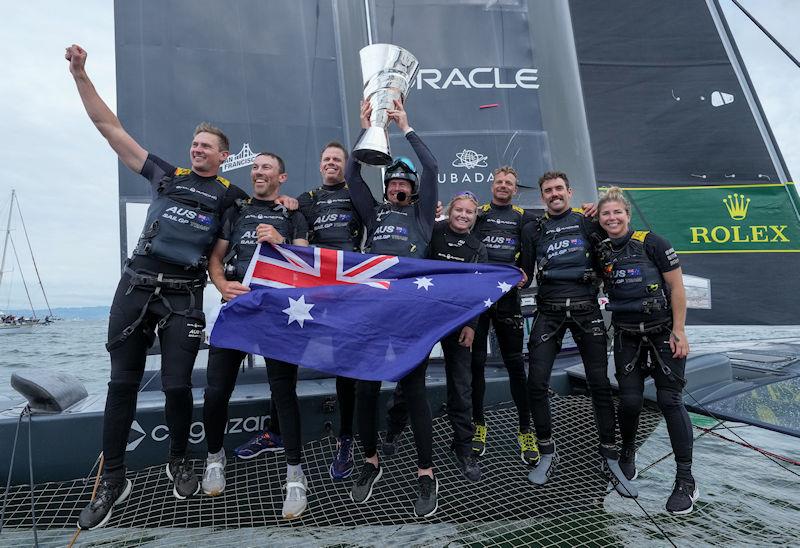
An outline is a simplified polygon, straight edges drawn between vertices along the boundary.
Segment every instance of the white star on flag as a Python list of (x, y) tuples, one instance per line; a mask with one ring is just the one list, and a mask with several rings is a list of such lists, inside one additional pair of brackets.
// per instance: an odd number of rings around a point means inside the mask
[(311, 308), (313, 308), (314, 304), (306, 304), (304, 294), (299, 299), (295, 300), (289, 297), (289, 307), (281, 311), (288, 315), (288, 320), (287, 325), (290, 325), (294, 320), (299, 324), (301, 328), (304, 327), (304, 320), (313, 320), (313, 317), (309, 313)]
[(430, 287), (434, 285), (431, 278), (425, 277), (421, 277), (423, 278), (417, 278), (415, 282), (414, 282), (419, 290), (424, 288), (427, 291)]
[(491, 299), (489, 298), (488, 298), (484, 301), (483, 302), (484, 306), (487, 308), (491, 307), (493, 303)]
[(512, 286), (509, 284), (505, 282), (499, 282), (497, 286), (501, 291), (505, 293), (511, 290)]

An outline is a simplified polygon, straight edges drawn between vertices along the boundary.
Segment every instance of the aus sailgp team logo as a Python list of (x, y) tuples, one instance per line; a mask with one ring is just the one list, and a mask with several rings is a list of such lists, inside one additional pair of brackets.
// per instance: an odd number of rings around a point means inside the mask
[[(691, 244), (720, 244), (735, 243), (739, 244), (768, 243), (775, 244), (790, 243), (791, 239), (787, 232), (789, 225), (785, 224), (759, 224), (757, 220), (755, 223), (747, 222), (739, 224), (729, 223), (722, 223), (712, 226), (690, 226)], [(737, 222), (748, 221), (748, 214), (751, 204), (751, 198), (742, 193), (735, 192), (728, 195), (721, 200), (731, 221)]]
[(230, 155), (222, 165), (220, 171), (225, 172), (251, 165), (257, 155), (251, 150), (249, 143), (245, 142), (238, 154)]

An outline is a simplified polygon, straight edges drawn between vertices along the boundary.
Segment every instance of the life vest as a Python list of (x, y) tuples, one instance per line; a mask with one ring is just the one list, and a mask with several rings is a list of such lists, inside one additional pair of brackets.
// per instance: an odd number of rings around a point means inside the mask
[(252, 200), (242, 201), (237, 200), (239, 214), (231, 230), (228, 251), (224, 259), (226, 277), (230, 280), (242, 281), (258, 244), (257, 240), (256, 229), (259, 224), (271, 224), (290, 244), (293, 237), (289, 211), (282, 205), (275, 203), (253, 203)]
[(206, 267), (208, 254), (219, 233), (224, 205), (224, 197), (230, 184), (228, 180), (218, 176), (214, 178), (203, 178), (186, 168), (177, 168), (174, 173), (165, 175), (157, 186), (157, 195), (149, 206), (144, 229), (133, 253), (137, 255), (147, 255), (163, 261), (194, 269)]
[(520, 241), (523, 219), (525, 213), (523, 209), (515, 205), (508, 207), (494, 207), (490, 204), (485, 204), (479, 208), (475, 232), (486, 248), (489, 262), (512, 264), (516, 262), (520, 251)]
[(336, 190), (328, 189), (324, 186), (308, 192), (313, 201), (309, 222), (311, 231), (310, 244), (331, 249), (338, 249), (352, 251), (357, 251), (360, 244), (361, 226), (356, 215), (351, 201), (348, 187), (344, 185)]
[(669, 301), (663, 276), (655, 264), (646, 254), (645, 243), (649, 231), (635, 231), (620, 250), (607, 250), (603, 273), (609, 302), (605, 308), (616, 313), (620, 312), (647, 313), (669, 309)]
[(537, 281), (541, 285), (549, 280), (556, 281), (572, 281), (580, 283), (590, 283), (594, 280), (591, 257), (591, 245), (589, 237), (584, 227), (582, 214), (574, 208), (569, 214), (561, 218), (553, 218), (546, 214), (539, 222), (540, 237), (537, 244), (536, 255), (538, 265), (537, 270)]
[(428, 257), (432, 259), (470, 263), (471, 262), (477, 262), (480, 255), (481, 242), (473, 234), (461, 234), (453, 232), (446, 224), (434, 226), (431, 242), (428, 252)]
[(405, 206), (396, 206), (389, 204), (382, 204), (377, 207), (376, 224), (365, 246), (365, 252), (370, 253), (422, 258), (426, 256), (430, 236), (425, 234), (417, 218), (417, 208), (416, 204)]

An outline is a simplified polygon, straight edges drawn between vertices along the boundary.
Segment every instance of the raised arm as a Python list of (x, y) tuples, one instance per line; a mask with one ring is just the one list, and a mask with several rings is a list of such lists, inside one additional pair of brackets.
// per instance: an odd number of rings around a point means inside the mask
[[(352, 153), (349, 156), (345, 171), (345, 179), (347, 183), (350, 194), (350, 198), (356, 213), (365, 226), (369, 229), (374, 223), (376, 202), (368, 186), (361, 176), (361, 166)], [(369, 127), (369, 116), (371, 113), (371, 108), (368, 102), (362, 102), (361, 107), (360, 115), (362, 131), (356, 141), (357, 143), (366, 128)]]
[(117, 117), (110, 109), (98, 94), (85, 69), (87, 52), (77, 45), (73, 44), (66, 49), (65, 57), (69, 62), (69, 69), (75, 81), (78, 91), (87, 113), (94, 124), (116, 153), (123, 164), (135, 172), (140, 173), (148, 154), (125, 130)]

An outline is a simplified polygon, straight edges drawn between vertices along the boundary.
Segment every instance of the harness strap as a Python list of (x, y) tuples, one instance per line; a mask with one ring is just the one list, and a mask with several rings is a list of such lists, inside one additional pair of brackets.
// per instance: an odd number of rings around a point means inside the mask
[[(566, 298), (564, 303), (559, 302), (547, 301), (537, 304), (537, 309), (543, 312), (563, 312), (564, 315), (556, 328), (549, 333), (541, 335), (541, 341), (546, 342), (556, 335), (568, 320), (576, 320), (571, 313), (587, 312), (592, 310), (597, 306), (592, 301), (586, 300), (581, 300), (573, 303), (570, 298)], [(580, 322), (574, 321), (574, 324), (585, 334), (590, 332), (582, 326)]]
[[(634, 358), (628, 363), (623, 366), (623, 375), (627, 375), (631, 373), (635, 367), (639, 359), (642, 350), (645, 345), (652, 349), (651, 355), (660, 368), (664, 375), (668, 377), (671, 381), (676, 381), (685, 386), (686, 379), (675, 374), (668, 365), (664, 362), (652, 336), (661, 334), (665, 331), (671, 334), (671, 320), (666, 320), (657, 324), (645, 327), (645, 322), (641, 322), (637, 325), (627, 324), (615, 324), (614, 326), (621, 336), (626, 335), (637, 337), (639, 340)], [(654, 364), (649, 364), (654, 367)]]

